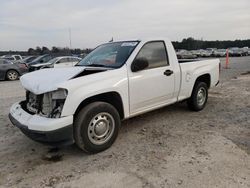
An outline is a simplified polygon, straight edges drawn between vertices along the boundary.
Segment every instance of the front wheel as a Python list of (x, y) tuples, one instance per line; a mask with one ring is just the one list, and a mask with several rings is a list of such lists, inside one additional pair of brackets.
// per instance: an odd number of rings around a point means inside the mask
[(192, 93), (191, 97), (188, 99), (187, 103), (189, 108), (194, 111), (201, 111), (205, 106), (207, 102), (208, 96), (208, 87), (206, 83), (202, 82), (196, 82), (194, 87)]
[(74, 126), (74, 138), (77, 146), (81, 149), (87, 152), (92, 153), (97, 153), (107, 149), (112, 145), (117, 137), (121, 123), (119, 114), (113, 106), (108, 103), (102, 102), (95, 102), (88, 105), (81, 110), (80, 110), (75, 119)]

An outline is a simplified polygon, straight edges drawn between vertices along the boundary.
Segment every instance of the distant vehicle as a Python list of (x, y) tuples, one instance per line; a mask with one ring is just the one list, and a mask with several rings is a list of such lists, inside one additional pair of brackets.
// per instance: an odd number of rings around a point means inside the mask
[(218, 49), (214, 51), (213, 56), (218, 57), (226, 57), (226, 53), (227, 53), (226, 49)]
[(218, 49), (216, 48), (208, 48), (205, 50), (213, 52), (214, 51)]
[(78, 56), (78, 57), (83, 59), (84, 58), (89, 54), (87, 53), (83, 53)]
[(81, 58), (70, 56), (61, 56), (63, 57), (58, 57), (54, 58), (49, 61), (45, 63), (43, 63), (32, 65), (31, 66), (33, 70), (38, 70), (44, 68), (55, 68), (68, 67), (72, 67), (76, 65), (81, 59)]
[(249, 51), (248, 47), (244, 47), (240, 49), (242, 53), (242, 56), (247, 56), (248, 54), (248, 49)]
[(26, 57), (21, 60), (17, 61), (18, 63), (22, 63), (27, 64), (32, 61), (37, 57), (35, 56), (28, 56)]
[(42, 55), (35, 58), (35, 59), (28, 63), (29, 65), (33, 65), (41, 63), (45, 63), (52, 59), (53, 57), (51, 55), (47, 54), (43, 55)]
[(23, 75), (24, 73), (28, 72), (28, 69), (26, 65), (24, 64), (14, 63), (8, 60), (4, 59), (0, 59), (0, 80), (9, 80), (14, 81), (12, 80), (17, 80), (19, 76)]
[(197, 56), (193, 54), (189, 51), (185, 50), (178, 50), (180, 51), (176, 52), (178, 60), (179, 59), (193, 59), (197, 58)]
[(47, 54), (39, 56), (32, 61), (28, 63), (27, 64), (29, 68), (29, 71), (34, 71), (32, 66), (37, 64), (44, 63), (48, 62), (49, 61), (54, 57), (50, 56), (52, 55)]
[(233, 57), (238, 57), (243, 56), (242, 50), (241, 49), (237, 47), (232, 47), (234, 48), (230, 48), (229, 51), (229, 55)]
[(250, 55), (250, 49), (248, 49), (248, 55)]
[(191, 54), (198, 56), (196, 57), (201, 57), (201, 50), (193, 50), (189, 52), (193, 53)]
[(213, 50), (209, 49), (205, 50), (202, 50), (200, 51), (201, 55), (201, 57), (211, 57), (213, 53)]
[(0, 59), (4, 59), (9, 60), (14, 62), (20, 60), (22, 60), (23, 59), (21, 55), (5, 55), (0, 57), (2, 58)]

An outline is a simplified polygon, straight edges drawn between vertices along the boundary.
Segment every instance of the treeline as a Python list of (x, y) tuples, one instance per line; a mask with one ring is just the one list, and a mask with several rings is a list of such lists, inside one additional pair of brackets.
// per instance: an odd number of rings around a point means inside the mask
[(19, 54), (24, 56), (31, 55), (37, 55), (50, 54), (58, 56), (63, 55), (69, 55), (76, 54), (78, 55), (83, 54), (87, 54), (93, 50), (88, 48), (86, 49), (81, 49), (79, 48), (75, 49), (63, 48), (57, 47), (53, 47), (50, 49), (46, 47), (39, 47), (39, 46), (35, 48), (30, 48), (26, 51), (0, 51), (0, 57), (1, 55), (12, 54)]
[[(173, 42), (175, 49), (180, 49), (193, 50), (211, 48), (224, 49), (232, 47), (241, 47), (239, 48), (246, 47), (250, 47), (250, 39), (246, 40), (241, 40), (229, 41), (231, 40), (223, 41), (209, 41), (197, 40), (191, 37), (184, 39), (180, 42), (176, 41)], [(30, 48), (26, 51), (0, 51), (0, 55), (10, 54), (31, 55), (37, 55), (50, 54), (59, 56), (60, 55), (84, 54), (88, 54), (93, 49), (79, 49), (81, 48), (74, 49), (55, 47), (53, 47), (50, 49), (46, 47), (37, 47), (35, 48)]]
[(176, 50), (177, 49), (183, 49), (190, 50), (205, 49), (209, 48), (226, 49), (232, 47), (240, 47), (238, 48), (246, 47), (250, 47), (250, 39), (246, 40), (241, 40), (229, 41), (231, 40), (223, 41), (209, 41), (197, 40), (193, 38), (189, 37), (190, 38), (184, 39), (180, 42), (174, 41), (173, 44)]

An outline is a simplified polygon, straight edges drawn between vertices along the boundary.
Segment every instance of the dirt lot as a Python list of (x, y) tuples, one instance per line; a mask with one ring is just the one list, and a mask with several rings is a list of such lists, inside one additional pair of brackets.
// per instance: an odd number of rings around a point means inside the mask
[(173, 105), (132, 119), (124, 122), (119, 136), (114, 145), (106, 151), (95, 155), (87, 155), (79, 150), (74, 145), (57, 150), (40, 144), (26, 138), (16, 127), (12, 126), (7, 117), (11, 104), (24, 98), (24, 91), (18, 82), (0, 82), (0, 187), (131, 187), (218, 187), (250, 187), (250, 74), (239, 75), (244, 72), (250, 71), (250, 57), (231, 59), (230, 70), (223, 69), (220, 85), (210, 91), (207, 107), (201, 112), (197, 113), (189, 111), (184, 103)]

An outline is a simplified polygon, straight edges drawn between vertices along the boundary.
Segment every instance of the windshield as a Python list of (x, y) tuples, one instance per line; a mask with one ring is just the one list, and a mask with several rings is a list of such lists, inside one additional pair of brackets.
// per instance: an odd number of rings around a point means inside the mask
[(15, 60), (14, 57), (4, 57), (4, 59), (11, 60)]
[(127, 60), (139, 42), (137, 41), (130, 41), (128, 42), (117, 42), (104, 44), (98, 47), (77, 64), (77, 66), (92, 66), (101, 67), (118, 68), (122, 66)]
[(56, 57), (58, 58), (54, 58), (47, 62), (49, 64), (54, 64), (61, 58)]
[(42, 55), (40, 56), (39, 56), (30, 62), (31, 63), (39, 61), (41, 59), (47, 55)]

